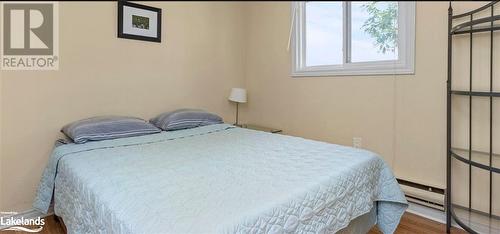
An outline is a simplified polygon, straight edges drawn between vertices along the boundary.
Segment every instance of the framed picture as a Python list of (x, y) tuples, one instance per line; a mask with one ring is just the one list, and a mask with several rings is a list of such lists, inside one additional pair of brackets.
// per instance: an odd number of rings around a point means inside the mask
[(156, 42), (161, 42), (161, 9), (120, 0), (118, 3), (118, 37), (121, 38), (149, 41)]

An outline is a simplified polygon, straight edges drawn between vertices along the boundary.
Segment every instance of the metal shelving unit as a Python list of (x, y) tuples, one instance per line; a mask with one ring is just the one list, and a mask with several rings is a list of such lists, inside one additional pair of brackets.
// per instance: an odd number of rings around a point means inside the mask
[[(492, 213), (492, 209), (494, 202), (500, 202), (498, 198), (493, 196), (493, 187), (499, 184), (493, 184), (493, 173), (500, 173), (500, 168), (494, 166), (493, 162), (500, 159), (500, 155), (493, 153), (493, 123), (494, 121), (493, 110), (494, 99), (500, 97), (500, 92), (493, 90), (494, 74), (493, 75), (494, 60), (498, 55), (494, 55), (494, 32), (500, 30), (500, 15), (495, 15), (494, 11), (496, 4), (500, 1), (493, 1), (483, 6), (463, 14), (453, 15), (453, 9), (450, 1), (450, 6), (448, 10), (448, 65), (447, 88), (447, 179), (446, 202), (447, 232), (449, 233), (452, 221), (452, 219), (468, 232), (473, 233), (500, 233), (500, 217)], [(490, 64), (489, 69), (489, 91), (477, 91), (473, 89), (473, 41), (475, 33), (489, 33), (490, 48), (489, 59)], [(453, 39), (455, 35), (469, 36), (469, 90), (452, 90), (452, 67)], [(472, 145), (472, 118), (473, 112), (472, 108), (473, 98), (484, 97), (489, 98), (489, 152), (481, 152), (473, 150)], [(458, 149), (452, 147), (452, 97), (456, 95), (468, 96), (469, 106), (469, 113), (468, 149)], [(472, 206), (473, 168), (482, 170), (489, 174), (489, 179), (488, 212), (482, 211)], [(468, 205), (464, 206), (456, 203), (452, 200), (453, 196), (452, 183), (453, 170), (459, 170), (453, 168), (454, 163), (461, 163), (468, 169), (468, 184), (463, 185), (468, 187)], [(490, 15), (475, 19), (474, 17), (485, 13)], [(453, 24), (458, 20), (462, 20), (462, 23)]]

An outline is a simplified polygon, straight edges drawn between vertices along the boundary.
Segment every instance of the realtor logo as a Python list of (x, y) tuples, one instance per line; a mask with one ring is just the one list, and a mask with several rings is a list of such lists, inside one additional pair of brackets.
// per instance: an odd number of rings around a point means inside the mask
[(1, 49), (1, 68), (5, 70), (58, 70), (58, 3), (48, 2), (3, 2), (1, 6), (2, 18), (1, 32), (2, 38)]

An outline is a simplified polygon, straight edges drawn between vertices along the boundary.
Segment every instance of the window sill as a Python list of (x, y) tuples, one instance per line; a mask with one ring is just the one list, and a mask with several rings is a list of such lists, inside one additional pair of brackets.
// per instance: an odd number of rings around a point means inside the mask
[(415, 73), (414, 69), (392, 69), (388, 70), (380, 69), (375, 70), (334, 70), (336, 71), (328, 70), (308, 70), (292, 71), (291, 74), (292, 77), (315, 77), (348, 76), (372, 76), (395, 75), (414, 75)]

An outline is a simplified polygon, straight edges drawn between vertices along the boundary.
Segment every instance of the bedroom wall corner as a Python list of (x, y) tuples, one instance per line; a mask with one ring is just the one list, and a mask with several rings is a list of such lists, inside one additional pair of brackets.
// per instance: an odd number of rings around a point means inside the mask
[(58, 71), (1, 71), (0, 101), (1, 105), (0, 124), (1, 137), (0, 174), (0, 210), (21, 212), (30, 209), (40, 177), (49, 157), (55, 140), (60, 136), (59, 129), (68, 122), (95, 115), (130, 115), (148, 119), (162, 112), (183, 107), (202, 108), (219, 114), (230, 123), (234, 117), (234, 109), (227, 99), (230, 89), (243, 85), (243, 52), (242, 3), (236, 2), (142, 2), (141, 4), (162, 8), (162, 43), (157, 43), (117, 38), (116, 34), (117, 14), (117, 2), (60, 2), (59, 7), (59, 38), (60, 62)]
[(362, 137), (364, 147), (381, 154), (388, 163), (392, 164), (394, 153), (394, 141), (393, 137), (394, 129), (394, 79), (400, 78), (393, 76), (319, 77), (290, 77), (290, 53), (287, 49), (290, 24), (290, 2), (248, 2), (246, 6), (246, 25), (247, 29), (245, 83), (249, 93), (249, 101), (243, 112), (243, 117), (247, 122), (280, 128), (287, 134), (344, 145), (352, 145), (352, 137)]
[[(319, 77), (290, 77), (291, 53), (286, 50), (290, 25), (290, 2), (251, 2), (246, 5), (245, 23), (247, 28), (245, 83), (249, 93), (249, 101), (243, 115), (246, 122), (281, 128), (288, 134), (345, 145), (352, 145), (352, 137), (363, 137), (363, 147), (379, 154), (390, 164), (397, 177), (424, 184), (441, 188), (445, 188), (446, 136), (446, 98), (447, 14), (448, 2), (416, 2), (416, 59), (415, 74), (408, 75), (354, 76)], [(485, 66), (489, 64), (488, 57), (488, 36), (484, 35), (475, 40), (483, 40), (483, 48), (479, 48), (481, 44), (475, 45), (475, 63)], [(474, 9), (486, 3), (482, 1), (469, 1), (467, 2), (454, 2), (453, 6), (456, 13)], [(468, 70), (468, 37), (463, 37), (461, 45), (465, 49), (455, 55), (464, 61), (456, 66)], [(484, 87), (488, 69), (475, 69), (474, 76), (483, 78), (482, 83), (476, 86)], [(483, 138), (477, 141), (488, 142), (486, 131), (477, 128), (475, 135)], [(485, 112), (477, 119), (487, 122)], [(465, 126), (465, 122), (454, 121)], [(465, 76), (469, 72), (461, 70)], [(467, 138), (458, 139), (465, 142)]]

